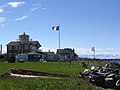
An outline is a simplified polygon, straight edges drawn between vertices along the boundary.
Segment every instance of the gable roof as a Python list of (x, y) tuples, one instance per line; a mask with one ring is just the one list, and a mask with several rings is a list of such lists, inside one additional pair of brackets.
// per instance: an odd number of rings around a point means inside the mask
[(37, 45), (38, 48), (41, 47), (40, 43), (37, 41), (29, 41), (29, 43), (33, 45)]
[(53, 52), (44, 52), (44, 54), (51, 55), (55, 55), (55, 53)]
[[(20, 45), (22, 43), (19, 41), (12, 41), (8, 43), (7, 46), (13, 46)], [(29, 41), (29, 44), (34, 45), (36, 45), (38, 48), (41, 47), (40, 43), (37, 41)]]
[(34, 51), (31, 52), (27, 54), (30, 55), (37, 55), (35, 54), (39, 55), (40, 54)]
[(16, 41), (12, 41), (8, 43), (7, 46), (15, 46), (20, 44), (21, 43)]

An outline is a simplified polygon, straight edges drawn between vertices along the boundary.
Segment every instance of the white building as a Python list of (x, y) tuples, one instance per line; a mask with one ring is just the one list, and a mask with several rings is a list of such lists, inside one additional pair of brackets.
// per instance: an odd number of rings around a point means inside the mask
[(64, 61), (68, 61), (77, 60), (75, 59), (79, 56), (75, 53), (74, 48), (73, 50), (70, 48), (66, 48), (62, 49), (57, 49), (57, 54), (59, 58), (59, 60)]

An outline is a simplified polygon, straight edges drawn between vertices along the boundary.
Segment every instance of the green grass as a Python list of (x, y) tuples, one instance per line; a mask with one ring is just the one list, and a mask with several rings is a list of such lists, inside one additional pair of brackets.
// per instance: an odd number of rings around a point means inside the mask
[(63, 62), (45, 62), (38, 62), (34, 63), (30, 62), (24, 63), (12, 63), (2, 62), (4, 63), (0, 63), (0, 74), (7, 72), (10, 72), (10, 69), (13, 68), (20, 68), (30, 70), (40, 71), (52, 73), (59, 73), (69, 75), (71, 76), (71, 78), (59, 79), (51, 79), (35, 78), (18, 78), (14, 77), (6, 78), (0, 78), (0, 90), (99, 90), (96, 87), (91, 84), (87, 82), (82, 80), (83, 79), (78, 78), (79, 72), (84, 70), (85, 69), (82, 65), (81, 62), (72, 62), (72, 64)]

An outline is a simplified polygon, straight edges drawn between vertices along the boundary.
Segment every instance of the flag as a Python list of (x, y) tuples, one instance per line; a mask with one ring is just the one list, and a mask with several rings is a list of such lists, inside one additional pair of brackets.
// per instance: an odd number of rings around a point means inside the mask
[(91, 50), (94, 51), (95, 51), (95, 47), (92, 47)]
[(59, 26), (56, 26), (52, 27), (52, 31), (53, 30), (59, 31)]

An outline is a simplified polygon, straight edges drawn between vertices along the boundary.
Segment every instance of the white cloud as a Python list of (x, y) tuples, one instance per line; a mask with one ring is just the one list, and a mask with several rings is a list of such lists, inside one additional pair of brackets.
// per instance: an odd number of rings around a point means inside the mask
[[(113, 54), (114, 50), (114, 48), (95, 48), (96, 54)], [(78, 55), (82, 55), (86, 54), (89, 55), (93, 54), (93, 51), (91, 51), (91, 48), (75, 48), (76, 52)]]
[(50, 49), (51, 52), (55, 52), (55, 54), (57, 49), (53, 48), (49, 48), (41, 47), (39, 49), (43, 51), (44, 52), (48, 52)]
[[(114, 51), (114, 48), (96, 48), (96, 58), (120, 58), (120, 52), (118, 51)], [(81, 56), (79, 57), (84, 57), (93, 58), (93, 51), (91, 51), (91, 48), (74, 48), (76, 54), (77, 53), (79, 55)], [(49, 50), (55, 52), (56, 54), (57, 49), (53, 48), (49, 48), (41, 47), (43, 48), (39, 48), (44, 52), (48, 52)], [(73, 47), (69, 47), (72, 48), (73, 50)]]
[(21, 21), (28, 18), (28, 16), (23, 16), (21, 17), (16, 19), (15, 21)]
[(35, 11), (41, 7), (35, 7), (31, 9), (32, 12)]
[(76, 53), (79, 55), (84, 55), (85, 54), (90, 55), (92, 53), (91, 48), (74, 48)]
[(0, 13), (4, 12), (4, 8), (0, 7)]
[(6, 18), (4, 17), (0, 17), (0, 23), (2, 23), (6, 21)]
[(2, 24), (0, 26), (3, 27), (6, 25)]
[(42, 10), (46, 10), (46, 8), (42, 8)]
[(45, 10), (47, 9), (43, 7), (43, 2), (39, 2), (34, 4), (33, 3), (33, 8), (31, 10), (32, 12), (38, 10), (38, 9)]
[(2, 50), (3, 55), (5, 53), (7, 53), (7, 47), (3, 47)]
[(105, 50), (113, 50), (115, 48), (96, 48), (96, 50), (100, 51)]
[(7, 4), (12, 7), (15, 8), (19, 7), (17, 6), (22, 6), (22, 5), (26, 3), (24, 2), (8, 2)]
[[(111, 48), (96, 48), (96, 54), (110, 54), (115, 55), (119, 53), (117, 52), (112, 51), (115, 49)], [(91, 51), (91, 48), (74, 48), (75, 49), (75, 53), (77, 53), (79, 55), (92, 55), (93, 53), (93, 51)], [(43, 49), (41, 50), (45, 52), (51, 50), (49, 51), (54, 51), (56, 54), (57, 49), (53, 48), (48, 48), (42, 47), (39, 49)], [(69, 47), (72, 48), (73, 49), (73, 47)]]

